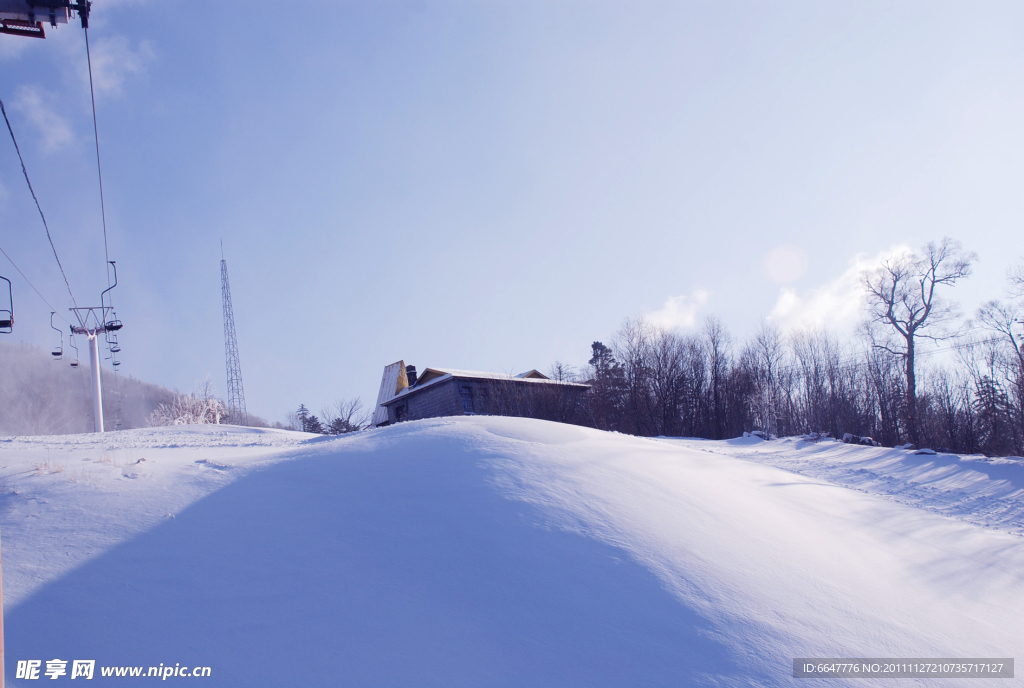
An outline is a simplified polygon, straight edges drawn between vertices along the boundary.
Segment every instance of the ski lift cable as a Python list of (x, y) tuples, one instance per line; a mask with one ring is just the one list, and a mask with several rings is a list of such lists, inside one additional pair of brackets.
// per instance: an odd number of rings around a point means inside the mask
[(24, 177), (41, 218), (48, 239), (56, 261), (60, 270), (73, 303), (77, 306), (77, 302), (74, 296), (53, 242), (45, 216), (30, 181), (24, 161), (15, 137), (14, 132), (3, 105), (2, 100), (0, 100), (0, 108), (20, 162)]
[(91, 100), (94, 129), (94, 133), (99, 189), (104, 245), (108, 288), (110, 285), (110, 268), (106, 221), (100, 152), (98, 136), (98, 128), (91, 61), (91, 56), (88, 32), (88, 28), (84, 27), (85, 42), (86, 46)]
[(60, 314), (31, 282), (24, 273), (2, 247), (0, 247), (0, 251), (7, 259), (15, 269), (22, 277), (25, 281), (39, 297), (51, 310), (57, 313), (57, 317), (59, 318), (69, 325), (72, 324)]

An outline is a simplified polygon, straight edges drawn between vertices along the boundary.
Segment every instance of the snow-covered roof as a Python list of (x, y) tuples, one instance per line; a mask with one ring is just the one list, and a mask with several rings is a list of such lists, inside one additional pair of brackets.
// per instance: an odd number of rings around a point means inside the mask
[(450, 375), (456, 378), (467, 378), (500, 380), (523, 381), (533, 383), (543, 383), (561, 385), (570, 385), (588, 387), (579, 383), (564, 382), (550, 379), (535, 370), (528, 371), (517, 375), (480, 371), (439, 368), (427, 368), (419, 378), (418, 383), (431, 372)]
[(540, 384), (550, 384), (585, 388), (589, 388), (589, 385), (551, 380), (534, 369), (517, 375), (479, 371), (437, 368), (427, 368), (418, 376), (416, 384), (402, 389), (390, 399), (380, 402), (382, 407), (387, 405), (438, 382), (453, 378), (466, 379), (478, 379), (499, 380)]
[(428, 368), (427, 371), (435, 371), (451, 375), (454, 377), (488, 379), (516, 379), (517, 376), (503, 373), (498, 373), (479, 371), (456, 369), (432, 368)]
[(407, 396), (411, 392), (419, 390), (436, 383), (449, 379), (453, 376), (447, 372), (441, 375), (431, 377), (425, 380), (419, 378), (416, 384), (405, 388), (389, 400), (382, 402), (381, 407), (386, 406), (389, 402), (394, 401), (401, 397)]

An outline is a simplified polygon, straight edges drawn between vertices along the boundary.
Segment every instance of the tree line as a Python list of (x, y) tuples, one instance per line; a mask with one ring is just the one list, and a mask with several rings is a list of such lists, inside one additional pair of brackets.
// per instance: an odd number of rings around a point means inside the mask
[(333, 405), (327, 405), (322, 408), (319, 416), (315, 415), (302, 403), (295, 412), (289, 414), (286, 423), (281, 427), (285, 429), (328, 435), (340, 435), (361, 430), (369, 426), (371, 413), (364, 405), (359, 397), (337, 400)]
[(691, 436), (722, 440), (755, 430), (779, 437), (819, 432), (840, 438), (847, 433), (892, 446), (908, 443), (952, 452), (1024, 456), (1024, 262), (1008, 276), (1008, 299), (987, 302), (972, 319), (964, 322), (948, 295), (955, 285), (969, 276), (976, 257), (948, 238), (912, 254), (894, 257), (862, 277), (868, 306), (858, 336), (846, 341), (823, 329), (788, 333), (765, 321), (750, 339), (737, 343), (722, 323), (710, 316), (698, 332), (686, 333), (656, 327), (643, 318), (627, 319), (609, 344), (593, 342), (590, 362), (579, 371), (556, 363), (551, 376), (591, 385), (584, 404), (563, 420), (641, 436)]

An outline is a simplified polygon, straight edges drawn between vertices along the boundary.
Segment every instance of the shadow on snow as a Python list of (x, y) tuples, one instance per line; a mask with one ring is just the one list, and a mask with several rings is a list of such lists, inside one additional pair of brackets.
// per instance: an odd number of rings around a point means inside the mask
[(123, 684), (124, 679), (101, 679), (99, 666), (199, 665), (213, 667), (209, 686), (596, 686), (685, 685), (744, 673), (733, 656), (709, 634), (709, 625), (662, 588), (656, 577), (615, 548), (584, 537), (533, 525), (542, 518), (527, 504), (506, 499), (489, 487), (487, 468), (457, 440), (435, 438), (418, 441), (414, 451), (397, 447), (308, 455), (255, 472), (201, 500), (176, 516), (41, 589), (6, 617), (8, 676), (19, 659), (76, 659), (96, 659), (96, 684)]

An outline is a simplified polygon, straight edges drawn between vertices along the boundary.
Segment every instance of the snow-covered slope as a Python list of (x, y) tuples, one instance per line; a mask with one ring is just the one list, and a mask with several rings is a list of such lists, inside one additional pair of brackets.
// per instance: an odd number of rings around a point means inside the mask
[(834, 440), (806, 441), (800, 438), (786, 438), (777, 442), (738, 439), (723, 443), (686, 440), (668, 440), (680, 445), (750, 459), (855, 489), (887, 497), (898, 502), (915, 506), (958, 519), (1018, 535), (1024, 535), (1024, 459), (1017, 457), (1002, 458), (973, 455), (935, 454), (908, 450), (847, 445)]
[[(19, 659), (95, 659), (98, 666), (209, 665), (208, 686), (500, 686), (799, 685), (791, 676), (793, 657), (1014, 657), (1024, 636), (1024, 539), (971, 518), (969, 505), (998, 499), (1019, 507), (1018, 474), (970, 476), (966, 463), (930, 489), (957, 490), (947, 501), (961, 505), (944, 515), (940, 496), (927, 500), (871, 486), (911, 480), (907, 462), (867, 448), (775, 443), (648, 440), (527, 419), (461, 418), (414, 422), (335, 439), (278, 431), (219, 428), (165, 428), (86, 436), (0, 440), (0, 461), (6, 481), (2, 518), (7, 674)], [(100, 677), (96, 683), (124, 684), (132, 679)], [(874, 479), (854, 481), (869, 466)], [(994, 524), (1012, 531), (1011, 518)]]

